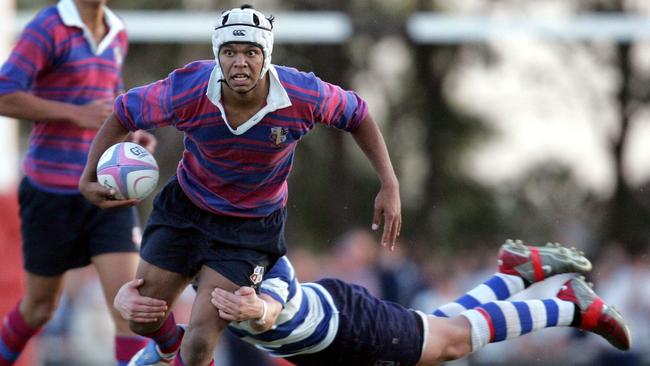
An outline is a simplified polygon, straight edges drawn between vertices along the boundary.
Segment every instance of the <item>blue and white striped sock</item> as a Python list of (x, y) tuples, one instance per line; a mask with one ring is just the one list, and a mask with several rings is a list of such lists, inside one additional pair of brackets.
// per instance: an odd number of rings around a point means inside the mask
[(553, 327), (570, 326), (573, 320), (575, 309), (574, 303), (556, 298), (551, 299), (519, 301), (515, 302), (499, 301), (488, 303), (462, 313), (461, 315), (467, 318), (471, 325), (472, 352), (479, 350), (489, 343), (499, 342), (510, 339), (545, 328)]
[(483, 283), (452, 302), (441, 306), (433, 312), (433, 315), (439, 317), (454, 317), (459, 315), (466, 310), (472, 309), (483, 304), (494, 301), (505, 300), (517, 293), (525, 289), (525, 285), (523, 279), (518, 276), (510, 275), (499, 273), (495, 273), (492, 277)]

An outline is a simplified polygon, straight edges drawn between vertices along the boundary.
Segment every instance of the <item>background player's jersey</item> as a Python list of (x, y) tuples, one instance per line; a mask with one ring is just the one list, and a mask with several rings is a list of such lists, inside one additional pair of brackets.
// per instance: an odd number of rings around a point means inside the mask
[[(109, 10), (105, 8), (105, 20), (110, 29), (101, 43), (96, 44), (81, 20), (73, 0), (61, 0), (58, 5), (44, 9), (26, 26), (9, 58), (0, 70), (0, 94), (27, 92), (45, 99), (81, 105), (98, 99), (113, 98), (123, 89), (121, 67), (127, 48), (127, 40), (123, 23)], [(23, 162), (23, 170), (32, 183), (39, 188), (58, 193), (78, 193), (78, 181), (85, 165), (90, 144), (97, 131), (79, 127), (70, 123), (57, 121), (35, 121), (31, 134), (27, 153)]]
[(339, 321), (338, 311), (329, 293), (317, 283), (305, 283), (301, 285), (297, 280), (292, 266), (286, 257), (281, 257), (265, 276), (259, 292), (269, 295), (284, 305), (272, 329), (261, 333), (253, 330), (247, 321), (238, 323), (234, 322), (230, 323), (229, 329), (244, 340), (251, 343), (275, 356), (283, 357), (301, 354), (318, 352), (326, 348), (332, 341), (336, 335)]
[(235, 129), (226, 123), (221, 105), (219, 75), (215, 75), (215, 61), (197, 61), (173, 72), (164, 80), (131, 90), (117, 99), (115, 106), (116, 115), (125, 128), (130, 130), (155, 128), (172, 125), (185, 133), (185, 150), (177, 171), (179, 181), (186, 194), (198, 206), (213, 213), (246, 217), (264, 217), (285, 205), (287, 198), (287, 178), (292, 166), (296, 143), (318, 123), (350, 131), (354, 131), (367, 114), (367, 104), (355, 93), (322, 81), (313, 74), (300, 72), (291, 68), (272, 65), (269, 70), (270, 88), (266, 105), (251, 119)]

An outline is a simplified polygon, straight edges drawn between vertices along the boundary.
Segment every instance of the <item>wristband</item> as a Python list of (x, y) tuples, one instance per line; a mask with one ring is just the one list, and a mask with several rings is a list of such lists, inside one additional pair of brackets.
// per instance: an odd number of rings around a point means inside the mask
[(255, 324), (262, 326), (266, 325), (266, 319), (265, 319), (267, 311), (267, 306), (266, 301), (262, 300), (264, 299), (259, 299), (262, 301), (263, 313), (261, 317), (257, 319), (255, 319)]

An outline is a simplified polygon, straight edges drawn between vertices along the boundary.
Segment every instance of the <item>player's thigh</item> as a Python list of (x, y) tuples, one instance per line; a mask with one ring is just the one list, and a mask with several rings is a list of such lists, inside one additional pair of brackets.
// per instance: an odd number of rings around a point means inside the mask
[(189, 283), (191, 278), (179, 273), (167, 270), (141, 259), (140, 260), (136, 274), (136, 278), (140, 278), (144, 280), (143, 284), (139, 289), (140, 295), (164, 300), (171, 306)]
[(120, 252), (116, 253), (108, 253), (95, 256), (92, 258), (92, 262), (95, 267), (99, 277), (107, 302), (111, 304), (120, 287), (125, 283), (135, 278), (136, 270), (138, 265), (139, 257), (136, 252)]

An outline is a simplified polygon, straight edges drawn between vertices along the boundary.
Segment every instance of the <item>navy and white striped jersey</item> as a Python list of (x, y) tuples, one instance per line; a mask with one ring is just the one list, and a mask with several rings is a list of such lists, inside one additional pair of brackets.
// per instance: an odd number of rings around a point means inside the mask
[(232, 322), (228, 328), (244, 340), (277, 357), (285, 357), (318, 352), (326, 348), (332, 341), (336, 335), (339, 324), (338, 311), (330, 294), (321, 285), (314, 283), (308, 283), (300, 284), (296, 279), (294, 270), (287, 257), (281, 257), (266, 275), (260, 287), (260, 292), (269, 295), (284, 305), (272, 329), (262, 332), (257, 332), (250, 327), (248, 321), (240, 322)]

